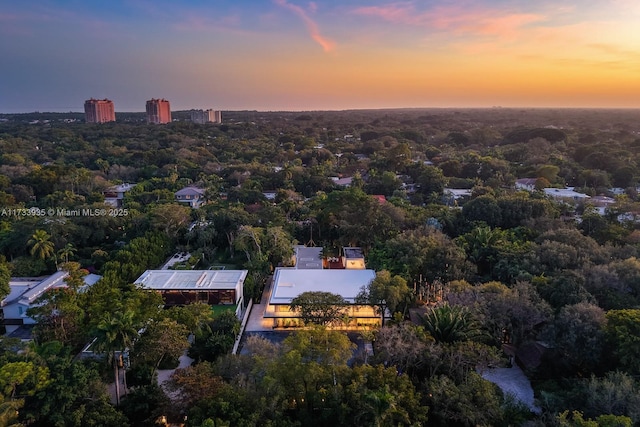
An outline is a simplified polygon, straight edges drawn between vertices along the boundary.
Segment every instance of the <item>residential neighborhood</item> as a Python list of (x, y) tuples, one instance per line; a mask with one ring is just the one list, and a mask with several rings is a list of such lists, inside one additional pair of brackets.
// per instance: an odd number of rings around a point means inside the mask
[[(477, 425), (560, 426), (583, 422), (629, 426), (640, 421), (636, 333), (640, 327), (640, 174), (640, 130), (633, 112), (553, 110), (477, 109), (274, 112), (223, 111), (224, 123), (192, 123), (190, 110), (172, 111), (170, 123), (147, 123), (146, 113), (134, 113), (102, 123), (90, 123), (63, 113), (10, 115), (0, 125), (0, 282), (3, 334), (0, 349), (0, 397), (8, 418), (16, 425), (194, 426), (217, 425), (333, 425), (473, 426)], [(599, 405), (606, 394), (616, 405)]]

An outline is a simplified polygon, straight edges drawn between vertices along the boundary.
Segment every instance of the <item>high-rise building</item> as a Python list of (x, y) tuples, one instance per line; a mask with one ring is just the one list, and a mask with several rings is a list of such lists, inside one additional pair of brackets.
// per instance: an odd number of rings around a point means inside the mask
[(147, 123), (160, 124), (167, 123), (171, 122), (171, 115), (170, 104), (168, 100), (164, 99), (157, 99), (154, 98), (146, 102)]
[(201, 124), (208, 123), (222, 123), (221, 115), (221, 111), (212, 110), (211, 108), (206, 110), (191, 110), (191, 121), (195, 123)]
[(88, 123), (102, 123), (115, 121), (115, 111), (113, 102), (108, 99), (99, 100), (91, 98), (85, 102), (84, 106), (85, 112), (85, 121)]

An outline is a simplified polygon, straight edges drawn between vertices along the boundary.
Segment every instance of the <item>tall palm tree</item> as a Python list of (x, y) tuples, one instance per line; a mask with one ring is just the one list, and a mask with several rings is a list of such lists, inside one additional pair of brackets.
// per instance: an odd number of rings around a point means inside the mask
[(75, 255), (76, 251), (75, 246), (71, 243), (67, 243), (63, 248), (58, 251), (58, 256), (66, 263), (68, 263), (70, 257)]
[(31, 247), (30, 252), (31, 255), (41, 259), (45, 260), (53, 256), (57, 271), (58, 265), (54, 244), (51, 240), (51, 236), (45, 230), (37, 229), (28, 241), (27, 245)]
[(54, 255), (54, 245), (51, 240), (51, 236), (46, 231), (38, 229), (40, 230), (36, 230), (27, 243), (27, 245), (31, 247), (30, 254), (44, 260)]
[(116, 404), (119, 405), (120, 401), (119, 374), (118, 358), (116, 358), (116, 352), (124, 350), (132, 346), (138, 335), (138, 330), (135, 319), (135, 312), (133, 310), (117, 311), (113, 313), (106, 313), (105, 317), (98, 323), (94, 330), (96, 338), (94, 345), (95, 352), (102, 352), (107, 354), (107, 363), (113, 363), (116, 392)]

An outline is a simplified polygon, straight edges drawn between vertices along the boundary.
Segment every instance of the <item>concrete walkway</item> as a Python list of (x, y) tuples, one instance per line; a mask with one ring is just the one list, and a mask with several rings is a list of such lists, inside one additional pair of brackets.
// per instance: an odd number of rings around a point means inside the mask
[(509, 394), (513, 396), (517, 402), (519, 401), (528, 407), (533, 413), (540, 413), (541, 410), (535, 404), (534, 397), (534, 393), (529, 380), (519, 366), (515, 362), (511, 368), (497, 368), (487, 370), (481, 373), (483, 378), (499, 386), (505, 395)]
[(160, 370), (157, 371), (157, 384), (161, 387), (168, 397), (172, 399), (176, 397), (175, 393), (171, 393), (166, 387), (166, 383), (177, 368), (178, 369), (185, 368), (189, 366), (193, 363), (194, 359), (190, 358), (186, 353), (179, 357), (179, 364), (176, 368), (172, 369)]
[(260, 332), (273, 331), (273, 319), (264, 319), (264, 314), (271, 296), (273, 276), (268, 278), (268, 279), (259, 304), (253, 304), (244, 332)]

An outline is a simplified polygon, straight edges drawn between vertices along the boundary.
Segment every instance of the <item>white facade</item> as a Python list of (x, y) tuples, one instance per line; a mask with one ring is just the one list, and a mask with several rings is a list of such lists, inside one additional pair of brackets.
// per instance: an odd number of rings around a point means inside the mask
[(343, 327), (358, 327), (377, 326), (381, 325), (381, 319), (372, 306), (356, 304), (355, 300), (357, 295), (377, 276), (374, 270), (358, 269), (321, 269), (277, 268), (273, 280), (271, 295), (264, 314), (265, 319), (273, 319), (273, 328), (292, 325), (298, 325), (299, 314), (290, 310), (290, 303), (294, 298), (305, 292), (316, 291), (328, 292), (342, 296), (350, 305), (347, 311), (348, 321)]

